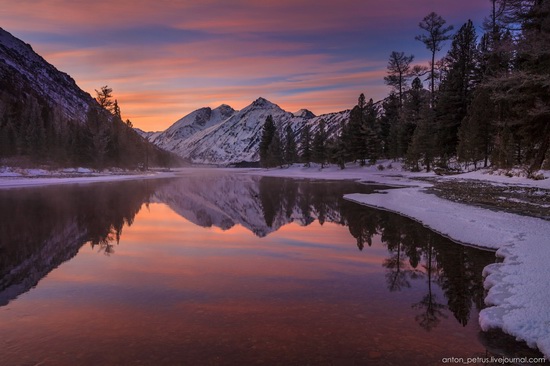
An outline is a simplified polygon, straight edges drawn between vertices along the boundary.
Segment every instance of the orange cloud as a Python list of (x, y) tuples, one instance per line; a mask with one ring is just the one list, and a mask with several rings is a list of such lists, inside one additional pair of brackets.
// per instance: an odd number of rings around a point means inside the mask
[(92, 94), (101, 86), (106, 84), (112, 87), (122, 109), (123, 117), (131, 119), (135, 126), (147, 130), (163, 130), (182, 116), (198, 108), (226, 103), (239, 110), (261, 95), (289, 110), (308, 108), (319, 114), (351, 108), (360, 92), (378, 100), (389, 93), (383, 82), (388, 54), (395, 48), (411, 49), (413, 43), (422, 55), (424, 46), (414, 40), (411, 31), (417, 29), (418, 21), (431, 10), (438, 11), (445, 17), (468, 18), (488, 9), (488, 4), (473, 0), (466, 0), (458, 3), (447, 0), (436, 3), (430, 0), (411, 2), (391, 0), (382, 3), (365, 1), (291, 0), (266, 1), (238, 0), (228, 2), (219, 0), (185, 1), (158, 0), (154, 6), (147, 0), (99, 0), (85, 3), (66, 0), (9, 1), (0, 11), (2, 26), (31, 43), (36, 50), (57, 67), (73, 76), (81, 87)]

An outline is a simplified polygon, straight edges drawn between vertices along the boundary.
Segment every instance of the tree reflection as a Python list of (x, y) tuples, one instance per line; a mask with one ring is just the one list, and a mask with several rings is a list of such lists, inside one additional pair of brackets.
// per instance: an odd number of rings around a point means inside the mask
[[(55, 186), (36, 189), (0, 190), (0, 201), (2, 209), (0, 214), (0, 305), (4, 304), (34, 286), (44, 276), (60, 264), (76, 255), (82, 245), (89, 242), (92, 247), (98, 246), (100, 251), (108, 255), (114, 254), (114, 246), (120, 242), (123, 226), (132, 224), (135, 215), (154, 192), (154, 188), (146, 181), (142, 182), (135, 181), (107, 184), (76, 186)], [(17, 289), (10, 291), (11, 286)]]
[[(280, 214), (277, 207), (273, 202), (285, 202), (288, 193), (292, 199), (286, 201), (285, 214), (289, 218), (289, 212), (299, 213), (298, 217), (293, 217), (307, 226), (316, 219), (321, 223), (326, 220), (347, 226), (350, 233), (355, 239), (359, 250), (372, 246), (374, 238), (378, 237), (388, 250), (388, 256), (382, 264), (387, 270), (385, 275), (388, 291), (399, 291), (412, 287), (415, 281), (424, 280), (426, 284), (426, 293), (419, 302), (412, 304), (413, 309), (422, 310), (415, 318), (420, 326), (428, 331), (436, 327), (449, 309), (460, 324), (464, 325), (468, 323), (473, 306), (480, 310), (483, 306), (483, 285), (481, 273), (483, 268), (494, 261), (494, 254), (458, 245), (411, 220), (385, 211), (376, 210), (343, 200), (343, 194), (355, 192), (367, 193), (373, 189), (351, 182), (332, 184), (292, 180), (294, 184), (290, 190), (278, 188), (285, 187), (284, 178), (261, 178), (259, 187), (266, 222)], [(446, 301), (439, 298), (433, 287), (437, 283), (444, 292)], [(296, 206), (292, 209), (288, 206), (296, 200)]]
[[(165, 203), (189, 221), (205, 227), (216, 226), (224, 230), (239, 224), (262, 237), (291, 222), (306, 226), (317, 220), (321, 224), (331, 222), (346, 226), (360, 251), (364, 251), (378, 241), (387, 248), (387, 257), (383, 262), (386, 284), (389, 291), (403, 291), (414, 286), (426, 286), (426, 293), (419, 302), (410, 305), (419, 312), (416, 317), (418, 324), (427, 331), (436, 327), (449, 311), (463, 326), (468, 323), (472, 309), (483, 307), (482, 268), (494, 261), (494, 254), (458, 245), (432, 232), (416, 222), (391, 213), (366, 207), (344, 200), (343, 195), (350, 193), (368, 193), (377, 188), (351, 182), (335, 182), (247, 176), (231, 174), (219, 174), (206, 179), (202, 176), (192, 176), (169, 182), (134, 182), (21, 190), (0, 191), (0, 291), (0, 306), (14, 297), (1, 297), (11, 285), (25, 283), (21, 288), (28, 290), (56, 266), (75, 255), (83, 244), (89, 242), (92, 247), (107, 255), (113, 254), (126, 226), (131, 226), (137, 212), (153, 198)], [(441, 290), (446, 299), (441, 299)]]
[(437, 302), (437, 296), (434, 294), (432, 286), (433, 281), (439, 277), (440, 271), (438, 264), (435, 258), (435, 249), (433, 245), (433, 233), (428, 233), (426, 238), (427, 246), (424, 254), (425, 262), (423, 266), (427, 284), (427, 294), (423, 297), (421, 301), (413, 305), (413, 308), (422, 310), (423, 311), (414, 318), (424, 330), (429, 331), (439, 324), (441, 318), (447, 318), (443, 311), (447, 307), (443, 304)]

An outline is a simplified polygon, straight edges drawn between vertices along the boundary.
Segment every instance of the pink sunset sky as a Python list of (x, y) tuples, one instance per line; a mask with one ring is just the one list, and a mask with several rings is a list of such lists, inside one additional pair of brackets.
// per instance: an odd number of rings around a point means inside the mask
[(135, 126), (147, 131), (164, 130), (178, 119), (196, 109), (207, 106), (216, 107), (224, 103), (239, 110), (261, 96), (292, 112), (305, 107), (317, 114), (339, 111), (353, 107), (360, 92), (377, 101), (390, 92), (383, 80), (389, 55), (393, 50), (415, 55), (415, 63), (427, 64), (429, 53), (414, 37), (422, 32), (418, 24), (428, 12), (435, 11), (457, 29), (469, 19), (473, 20), (480, 36), (482, 19), (489, 14), (490, 0), (388, 0), (382, 1), (360, 0), (255, 0), (207, 0), (199, 1), (155, 0), (93, 0), (0, 0), (0, 26), (29, 44), (50, 63), (72, 76), (80, 87), (91, 94), (104, 85), (109, 85), (121, 108), (123, 117), (131, 120)]

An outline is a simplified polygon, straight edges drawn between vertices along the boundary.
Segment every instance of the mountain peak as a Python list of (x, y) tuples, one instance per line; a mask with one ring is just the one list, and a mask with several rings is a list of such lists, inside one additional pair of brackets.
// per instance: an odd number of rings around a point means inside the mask
[(262, 97), (257, 98), (252, 104), (253, 106), (262, 107), (267, 107), (274, 106), (275, 104)]
[(307, 109), (300, 109), (300, 110), (292, 114), (296, 117), (300, 117), (304, 118), (309, 119), (316, 117), (316, 115), (312, 112)]
[(221, 105), (215, 108), (214, 111), (219, 111), (224, 114), (231, 114), (235, 112), (235, 110), (230, 106), (226, 104), (221, 104)]

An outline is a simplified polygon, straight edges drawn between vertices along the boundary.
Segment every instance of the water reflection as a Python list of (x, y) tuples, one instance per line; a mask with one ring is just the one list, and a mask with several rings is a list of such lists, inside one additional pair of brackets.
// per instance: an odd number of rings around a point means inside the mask
[(0, 190), (0, 288), (0, 305), (5, 305), (11, 300), (35, 286), (42, 278), (59, 265), (75, 256), (83, 244), (88, 243), (107, 255), (114, 253), (114, 246), (120, 239), (124, 225), (130, 226), (144, 203), (148, 202), (154, 191), (148, 182), (126, 182), (122, 184), (105, 184), (86, 186), (55, 186), (38, 189)]
[[(124, 226), (131, 226), (142, 205), (152, 201), (165, 203), (182, 217), (202, 227), (215, 226), (227, 231), (238, 223), (262, 238), (290, 223), (306, 226), (317, 220), (321, 224), (331, 222), (346, 226), (353, 237), (359, 250), (372, 245), (373, 237), (380, 236), (389, 254), (382, 264), (386, 269), (387, 289), (392, 292), (410, 288), (412, 281), (426, 281), (426, 293), (422, 300), (412, 305), (418, 311), (417, 320), (422, 329), (431, 330), (445, 314), (441, 310), (448, 308), (462, 325), (468, 324), (472, 307), (482, 308), (483, 300), (481, 269), (493, 260), (493, 254), (455, 244), (412, 221), (390, 213), (359, 206), (342, 198), (344, 194), (354, 192), (369, 192), (378, 188), (350, 182), (330, 182), (223, 174), (210, 177), (199, 176), (153, 183), (149, 181), (35, 189), (0, 191), (1, 210), (0, 215), (0, 304), (6, 304), (12, 299), (36, 285), (38, 281), (61, 263), (73, 257), (85, 242), (107, 255), (113, 254), (122, 234)], [(446, 300), (437, 298), (431, 288), (435, 281), (444, 291)]]
[[(416, 333), (407, 333), (409, 319), (420, 331), (438, 332), (440, 338), (450, 326), (448, 318), (455, 324), (466, 326), (483, 303), (482, 268), (494, 260), (494, 254), (455, 244), (412, 221), (390, 213), (361, 206), (343, 199), (344, 193), (367, 192), (377, 188), (350, 182), (333, 182), (260, 177), (231, 174), (209, 174), (172, 180), (133, 182), (0, 191), (0, 305), (18, 304), (17, 297), (28, 292), (58, 266), (74, 257), (84, 247), (99, 252), (103, 263), (114, 262), (126, 246), (140, 246), (140, 254), (127, 255), (128, 261), (117, 264), (117, 273), (111, 268), (98, 269), (97, 278), (92, 280), (108, 289), (111, 279), (121, 292), (107, 292), (111, 300), (121, 298), (120, 302), (110, 303), (109, 309), (126, 322), (116, 327), (127, 329), (136, 321), (130, 308), (138, 306), (155, 311), (138, 320), (151, 323), (150, 333), (166, 327), (173, 333), (190, 332), (223, 341), (223, 349), (230, 353), (236, 345), (227, 340), (233, 336), (252, 347), (257, 345), (244, 335), (234, 334), (233, 326), (248, 330), (261, 340), (264, 323), (277, 329), (271, 342), (287, 343), (297, 334), (289, 333), (295, 323), (308, 328), (303, 333), (312, 335), (314, 345), (322, 338), (324, 347), (306, 350), (307, 340), (295, 343), (295, 355), (326, 354), (353, 347), (354, 352), (369, 341), (395, 353), (396, 347), (383, 345), (386, 341), (411, 350), (430, 350), (430, 343), (421, 346)], [(182, 225), (172, 217), (156, 215), (145, 231), (134, 232), (133, 221), (149, 206), (166, 207), (196, 227), (180, 233), (172, 225)], [(371, 272), (380, 274), (385, 294), (379, 293), (377, 285), (371, 285)], [(375, 359), (379, 350), (359, 356), (341, 355), (355, 360)], [(99, 299), (91, 298), (80, 305), (87, 309)], [(245, 242), (253, 244), (225, 245), (233, 236), (236, 243)], [(194, 351), (207, 347), (204, 338)], [(255, 234), (255, 241), (245, 236), (244, 231)], [(172, 339), (163, 341), (174, 346), (180, 344)], [(168, 251), (162, 254), (155, 248), (163, 246)], [(275, 358), (282, 351), (272, 346)], [(345, 240), (345, 247), (339, 246), (337, 240)], [(350, 233), (343, 239), (339, 233), (345, 231)], [(132, 328), (126, 336), (140, 331)], [(136, 267), (144, 276), (137, 276)], [(340, 344), (346, 338), (349, 345)]]

